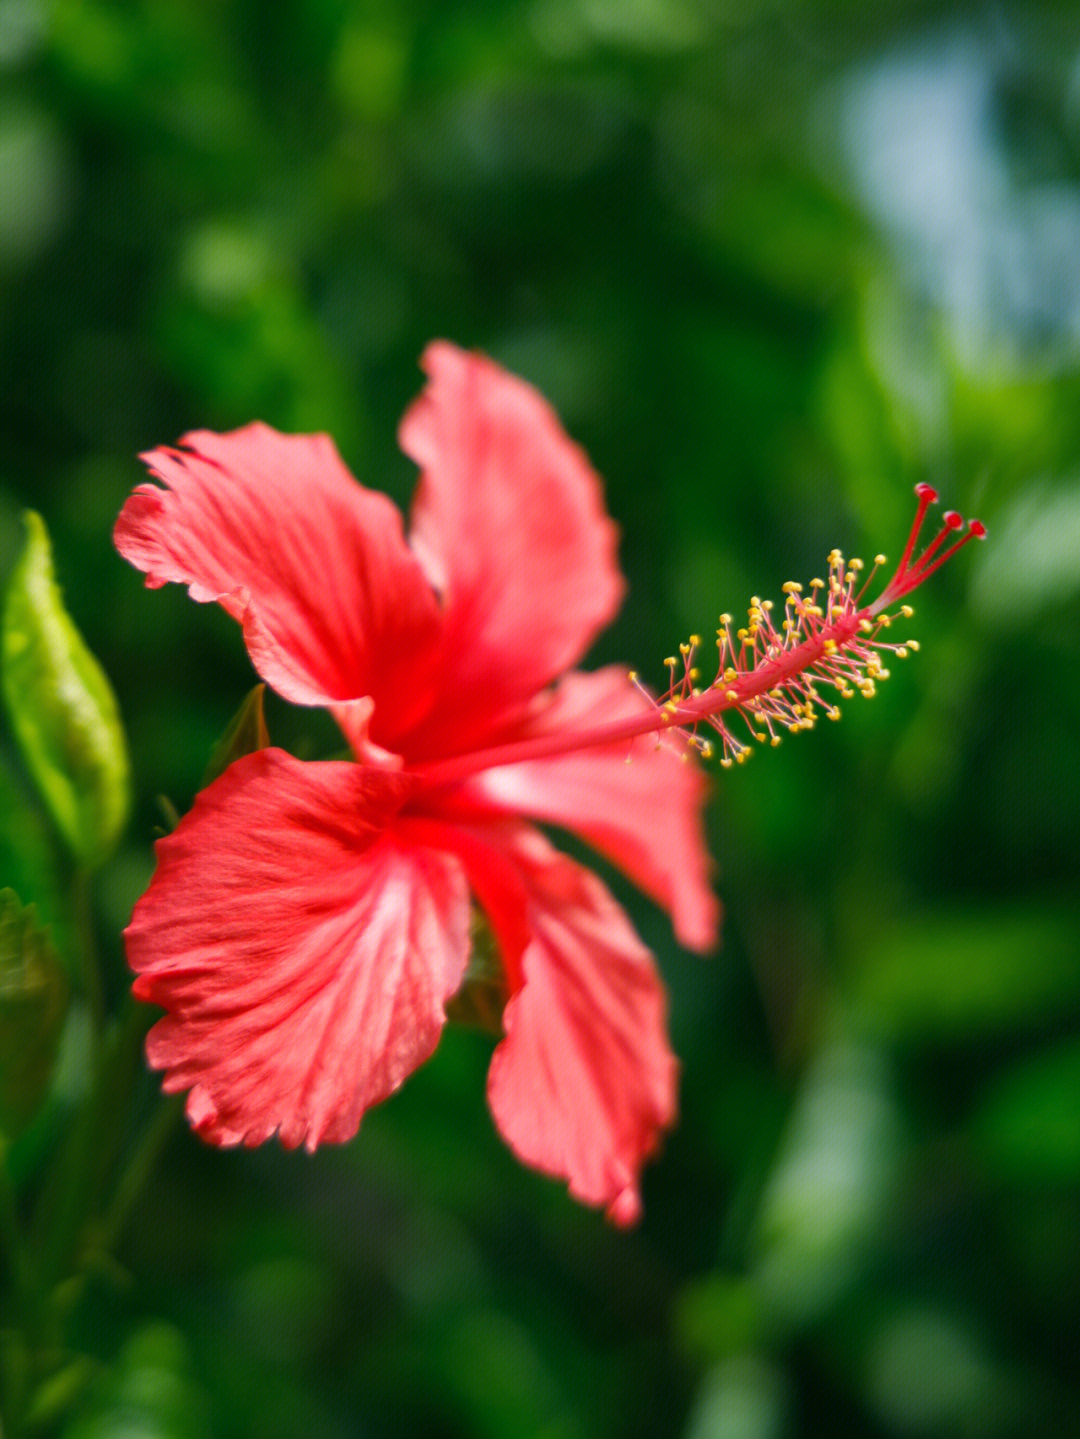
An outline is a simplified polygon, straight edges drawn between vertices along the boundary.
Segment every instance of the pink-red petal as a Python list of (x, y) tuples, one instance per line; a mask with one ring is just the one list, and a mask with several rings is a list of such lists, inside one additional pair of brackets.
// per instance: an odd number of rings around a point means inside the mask
[[(651, 957), (623, 912), (595, 875), (553, 850), (537, 832), (517, 828), (513, 842), (513, 859), (526, 891), (529, 941), (519, 959), (523, 982), (508, 1002), (504, 1017), (506, 1036), (493, 1055), (488, 1084), (489, 1103), (499, 1132), (523, 1162), (568, 1182), (571, 1194), (583, 1202), (604, 1207), (615, 1223), (631, 1224), (640, 1216), (639, 1171), (676, 1114), (677, 1065), (666, 1040), (666, 999)], [(491, 913), (492, 924), (505, 944), (507, 913)]]
[[(674, 737), (659, 744), (654, 736), (488, 770), (469, 782), (466, 792), (509, 815), (525, 815), (575, 832), (621, 868), (641, 889), (670, 912), (679, 942), (699, 952), (712, 948), (716, 941), (721, 908), (710, 881), (712, 866), (703, 831), (702, 810), (709, 786), (699, 767), (686, 759), (685, 747)], [(550, 703), (523, 732), (524, 737), (568, 730), (582, 732), (603, 723), (648, 711), (649, 704), (617, 666), (591, 673), (571, 672), (554, 691)]]
[(441, 692), (445, 700), (407, 750), (431, 758), (476, 744), (582, 655), (600, 629), (611, 620), (621, 601), (624, 586), (616, 559), (617, 531), (605, 509), (600, 483), (580, 448), (567, 437), (551, 407), (534, 389), (484, 357), (438, 341), (427, 348), (422, 363), (431, 381), (401, 422), (400, 445), (423, 471), (413, 506), (410, 540), (443, 598), (445, 629)]
[(361, 487), (349, 473), (328, 436), (285, 436), (259, 423), (224, 435), (201, 431), (184, 436), (178, 449), (160, 448), (142, 457), (161, 485), (139, 485), (122, 509), (113, 537), (120, 552), (147, 576), (148, 587), (181, 581), (197, 601), (219, 601), (242, 624), (255, 669), (284, 697), (300, 704), (329, 704), (372, 696), (400, 728), (431, 701), (422, 684), (439, 630), (437, 599), (403, 535), (400, 513), (386, 496)]
[(460, 984), (467, 956), (469, 903), (463, 868), (455, 858), (401, 842), (392, 827), (408, 783), (400, 774), (343, 763), (304, 764), (274, 748), (240, 759), (203, 793), (173, 834), (158, 842), (158, 869), (125, 934), (137, 996), (167, 1009), (148, 1037), (147, 1055), (169, 1091), (189, 1089), (188, 1112), (194, 1126), (213, 1142), (258, 1144), (276, 1132), (285, 1146), (345, 1140), (354, 1134), (366, 1109), (388, 1096), (435, 1049), (444, 1021), (444, 1004)]

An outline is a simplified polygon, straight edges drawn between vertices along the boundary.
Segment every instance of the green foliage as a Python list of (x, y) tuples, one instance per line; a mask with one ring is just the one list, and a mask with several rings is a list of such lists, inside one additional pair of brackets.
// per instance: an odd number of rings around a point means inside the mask
[(33, 906), (24, 907), (12, 889), (0, 889), (0, 1141), (13, 1138), (35, 1114), (49, 1084), (67, 1008), (68, 986), (66, 974), (46, 931), (39, 927)]
[(67, 612), (54, 575), (50, 543), (43, 519), (32, 511), (26, 513), (27, 541), (8, 585), (2, 623), (3, 691), (11, 724), (28, 767), (56, 823), (76, 858), (87, 867), (99, 864), (109, 855), (126, 821), (130, 803), (130, 781), (126, 744), (112, 689), (99, 663), (91, 654)]
[[(716, 778), (709, 821), (727, 917), (723, 953), (703, 963), (677, 953), (662, 915), (621, 887), (670, 987), (682, 1118), (647, 1175), (642, 1228), (619, 1235), (505, 1152), (482, 1103), (492, 1036), (456, 1028), (355, 1142), (308, 1158), (272, 1149), (224, 1155), (179, 1132), (107, 1269), (97, 1213), (67, 1223), (69, 1253), (98, 1256), (77, 1295), (60, 1274), (66, 1352), (54, 1333), (46, 1431), (77, 1392), (70, 1437), (137, 1433), (343, 1438), (1072, 1439), (1080, 1400), (1080, 135), (1075, 0), (0, 0), (0, 572), (26, 571), (20, 511), (47, 516), (73, 612), (120, 698), (141, 780), (133, 824), (77, 729), (74, 760), (56, 699), (64, 664), (87, 694), (39, 532), (30, 547), (46, 601), (26, 622), (59, 638), (26, 756), (48, 805), (76, 848), (96, 855), (106, 1030), (128, 981), (118, 935), (152, 864), (157, 792), (185, 807), (252, 677), (234, 622), (173, 586), (154, 593), (114, 554), (115, 513), (142, 472), (134, 456), (197, 428), (255, 420), (334, 434), (357, 477), (406, 503), (414, 480), (394, 427), (420, 381), (419, 353), (440, 334), (525, 373), (551, 399), (604, 476), (630, 591), (619, 623), (585, 662), (629, 664), (663, 682), (662, 657), (691, 631), (811, 577), (831, 547), (895, 558), (911, 509), (911, 485), (930, 481), (992, 535), (920, 594), (911, 631), (923, 646), (870, 705)], [(106, 1173), (131, 1140), (104, 1102), (96, 1128), (63, 1130), (64, 1097), (112, 1091), (87, 1071), (91, 1007), (76, 1007), (54, 1081), (66, 1168), (42, 1157), (55, 1136), (39, 1119), (16, 1142), (17, 1217), (68, 1213), (70, 1173)], [(34, 903), (77, 973), (73, 894), (12, 753), (0, 752), (0, 882)], [(341, 736), (318, 717), (266, 697), (275, 744), (324, 758)], [(502, 997), (481, 972), (471, 1018), (495, 1020)], [(235, 751), (258, 744), (260, 699), (249, 693)], [(0, 1277), (0, 1358), (19, 1286)], [(155, 1081), (135, 1087), (136, 1114), (154, 1105)]]

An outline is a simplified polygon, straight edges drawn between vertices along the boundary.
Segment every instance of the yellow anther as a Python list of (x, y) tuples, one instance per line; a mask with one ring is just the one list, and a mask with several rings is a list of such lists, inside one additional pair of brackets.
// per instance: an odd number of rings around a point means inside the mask
[(702, 641), (700, 635), (692, 634), (689, 638), (690, 645), (693, 647), (697, 647), (701, 645)]
[(909, 651), (907, 647), (903, 645), (897, 647), (895, 652), (898, 658), (905, 659), (908, 657)]
[(738, 698), (738, 692), (734, 689), (728, 689), (725, 697), (730, 701), (737, 702)]
[(852, 558), (849, 562), (849, 569), (857, 572), (862, 570), (864, 568), (864, 564), (861, 558)]
[(719, 619), (720, 624), (725, 627), (729, 626), (732, 622), (733, 616), (727, 612), (720, 614)]
[(842, 711), (836, 706), (831, 706), (826, 712), (828, 718), (832, 721), (838, 721), (841, 717)]
[(666, 667), (674, 667), (677, 663), (677, 659), (673, 656), (667, 656), (663, 662)]
[(777, 735), (773, 735), (770, 742), (772, 747), (778, 747), (781, 743), (781, 737)]
[(764, 743), (767, 738), (766, 732), (755, 732), (755, 740), (760, 743)]
[(720, 763), (721, 767), (727, 769), (732, 767), (733, 761), (729, 756), (721, 757)]
[(875, 566), (882, 566), (886, 564), (887, 560), (884, 554), (878, 553), (880, 554), (875, 555), (874, 562)]
[(692, 682), (698, 680), (700, 677), (700, 670), (696, 667), (692, 667), (688, 673), (688, 677)]
[(915, 640), (910, 640), (906, 642), (906, 647), (912, 652), (918, 652), (920, 645), (919, 641)]
[(899, 612), (902, 617), (909, 620), (915, 614), (913, 607), (910, 605), (906, 604), (901, 606)]
[(824, 587), (824, 581), (819, 578), (813, 578), (810, 583), (810, 589), (819, 589)]
[(797, 582), (789, 581), (783, 584), (781, 588), (784, 593), (790, 595), (801, 594), (803, 586)]
[(838, 646), (836, 641), (830, 638), (823, 641), (823, 651), (825, 655), (835, 655), (838, 651)]
[(736, 679), (738, 673), (736, 669), (732, 667), (729, 667), (724, 670), (723, 677), (724, 681), (730, 683)]
[(634, 670), (630, 670), (628, 673), (628, 678), (631, 683), (636, 683), (638, 679), (638, 672)]
[(860, 633), (867, 634), (872, 632), (874, 628), (873, 623), (868, 619), (864, 619), (859, 622), (859, 629)]
[(682, 642), (679, 647), (681, 656), (685, 658), (689, 653), (691, 646), (687, 642)]

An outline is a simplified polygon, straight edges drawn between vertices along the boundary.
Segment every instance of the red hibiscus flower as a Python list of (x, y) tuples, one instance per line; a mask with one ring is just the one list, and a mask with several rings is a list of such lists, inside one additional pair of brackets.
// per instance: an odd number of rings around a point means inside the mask
[(354, 481), (326, 436), (285, 436), (259, 424), (223, 436), (202, 431), (144, 457), (158, 484), (138, 486), (120, 514), (114, 541), (152, 587), (181, 581), (196, 601), (217, 601), (240, 622), (254, 667), (287, 701), (328, 707), (346, 735), (354, 760), (306, 764), (273, 747), (235, 761), (157, 848), (157, 870), (125, 933), (137, 996), (166, 1010), (147, 1038), (148, 1057), (169, 1091), (188, 1090), (187, 1112), (196, 1130), (216, 1144), (259, 1144), (276, 1132), (285, 1146), (349, 1140), (370, 1106), (389, 1096), (436, 1047), (450, 1001), (466, 977), (474, 900), (497, 942), (508, 1000), (488, 1079), (488, 1102), (500, 1133), (523, 1162), (567, 1181), (572, 1194), (627, 1224), (640, 1214), (639, 1170), (675, 1114), (676, 1066), (665, 1037), (665, 998), (650, 955), (598, 876), (557, 851), (531, 821), (545, 821), (581, 835), (670, 913), (678, 939), (697, 951), (713, 945), (719, 916), (700, 826), (704, 779), (678, 752), (648, 739), (597, 741), (598, 719), (615, 731), (656, 728), (656, 712), (620, 670), (571, 670), (622, 599), (615, 532), (590, 465), (537, 393), (487, 360), (438, 342), (423, 357), (431, 383), (403, 420), (401, 447), (422, 468), (407, 541), (395, 506)]

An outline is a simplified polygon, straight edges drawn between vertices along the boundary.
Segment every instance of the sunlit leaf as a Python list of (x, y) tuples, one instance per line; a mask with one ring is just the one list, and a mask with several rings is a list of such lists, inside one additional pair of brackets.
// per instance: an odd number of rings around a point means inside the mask
[(12, 725), (29, 769), (60, 830), (75, 856), (86, 865), (98, 864), (109, 854), (127, 819), (130, 794), (129, 767), (125, 740), (112, 688), (64, 607), (61, 591), (55, 582), (49, 537), (42, 518), (32, 511), (26, 513), (28, 537), (9, 584), (2, 624), (3, 690)]
[(68, 987), (65, 972), (47, 932), (39, 926), (34, 906), (24, 907), (13, 890), (0, 889), (0, 1130), (10, 1136), (18, 1131), (33, 1117), (49, 1085), (67, 1007)]

